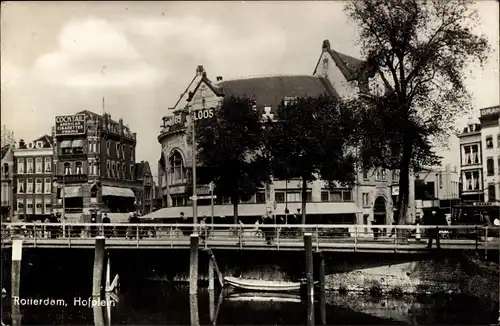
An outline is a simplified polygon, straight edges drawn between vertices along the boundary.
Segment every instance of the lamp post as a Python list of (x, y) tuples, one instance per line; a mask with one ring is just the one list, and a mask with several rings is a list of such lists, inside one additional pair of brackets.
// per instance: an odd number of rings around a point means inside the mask
[(189, 109), (190, 113), (192, 116), (192, 179), (193, 193), (192, 198), (193, 218), (193, 222), (195, 225), (198, 224), (197, 214), (197, 210), (196, 179), (196, 157), (197, 149), (196, 142), (195, 115), (195, 111), (192, 106), (193, 105), (189, 105)]

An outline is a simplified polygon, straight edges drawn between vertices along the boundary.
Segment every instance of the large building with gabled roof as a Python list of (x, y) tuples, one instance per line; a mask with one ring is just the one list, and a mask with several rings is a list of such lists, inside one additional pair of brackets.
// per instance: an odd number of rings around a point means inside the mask
[[(163, 208), (149, 215), (154, 218), (178, 218), (182, 213), (187, 217), (192, 216), (191, 202), (190, 198), (194, 193), (191, 185), (192, 155), (188, 132), (193, 119), (189, 117), (189, 108), (197, 112), (216, 109), (221, 102), (224, 96), (246, 96), (254, 99), (256, 109), (265, 117), (273, 118), (279, 105), (294, 98), (312, 96), (327, 95), (344, 98), (355, 96), (360, 93), (367, 94), (378, 89), (370, 89), (371, 85), (385, 85), (380, 80), (376, 70), (364, 61), (341, 53), (332, 49), (327, 39), (322, 44), (322, 51), (311, 75), (281, 75), (248, 77), (226, 80), (217, 76), (213, 82), (201, 65), (196, 68), (196, 74), (163, 121), (158, 139), (161, 146), (161, 153), (158, 163), (160, 188)], [(397, 171), (378, 169), (371, 171), (359, 171), (356, 186), (352, 189), (327, 189), (326, 183), (320, 180), (311, 183), (308, 192), (307, 214), (309, 222), (346, 223), (367, 224), (371, 223), (390, 224), (393, 220), (395, 203), (399, 194), (398, 186), (399, 178)], [(300, 184), (299, 180), (274, 180), (272, 184), (256, 193), (250, 201), (240, 204), (239, 213), (242, 220), (250, 222), (266, 213), (271, 205), (276, 216), (285, 215), (285, 210), (291, 214), (296, 213), (301, 201)], [(229, 221), (221, 218), (232, 216), (232, 207), (228, 198), (217, 198), (214, 213), (216, 220)], [(211, 212), (209, 199), (198, 200), (198, 216), (209, 216)], [(209, 195), (209, 185), (198, 185), (195, 193), (199, 196)], [(412, 202), (414, 184), (410, 184), (410, 202)], [(414, 208), (411, 204), (409, 211), (414, 216)]]

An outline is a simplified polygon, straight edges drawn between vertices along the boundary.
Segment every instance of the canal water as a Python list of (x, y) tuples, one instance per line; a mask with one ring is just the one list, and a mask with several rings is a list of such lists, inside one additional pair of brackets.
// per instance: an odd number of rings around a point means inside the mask
[[(167, 282), (155, 281), (124, 280), (119, 293), (111, 298), (108, 295), (109, 307), (89, 307), (87, 303), (89, 296), (88, 283), (75, 281), (69, 284), (54, 286), (42, 280), (30, 283), (30, 287), (21, 290), (21, 299), (54, 299), (53, 304), (48, 306), (28, 304), (20, 307), (23, 325), (194, 325), (214, 325), (211, 320), (215, 319), (215, 325), (307, 325), (307, 302), (296, 295), (277, 295), (270, 297), (264, 294), (236, 293), (225, 291), (220, 296), (220, 289), (212, 293), (202, 287), (198, 296), (190, 297), (187, 285), (172, 285)], [(467, 297), (441, 295), (421, 297), (411, 296), (375, 298), (365, 294), (340, 294), (336, 292), (326, 292), (325, 297), (325, 308), (322, 312), (318, 301), (315, 305), (315, 319), (317, 325), (321, 325), (321, 315), (326, 316), (326, 325), (457, 325), (487, 325), (496, 324), (498, 320), (498, 306)], [(4, 322), (11, 326), (11, 313), (10, 296), (2, 299), (2, 317)]]

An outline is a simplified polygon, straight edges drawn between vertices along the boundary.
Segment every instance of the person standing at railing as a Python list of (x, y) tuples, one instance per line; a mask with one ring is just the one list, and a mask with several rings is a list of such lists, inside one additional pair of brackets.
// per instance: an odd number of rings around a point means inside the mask
[(241, 220), (239, 220), (238, 227), (238, 244), (236, 245), (244, 245), (244, 225)]
[[(440, 242), (439, 231), (437, 227), (433, 227), (429, 229), (427, 229), (428, 243), (427, 248), (432, 248), (432, 244), (434, 239), (436, 240), (436, 245), (437, 249), (440, 249)], [(434, 211), (433, 209), (432, 214), (424, 214), (424, 224), (429, 226), (434, 225), (438, 225), (439, 223), (437, 215), (435, 209)]]
[[(373, 227), (372, 230), (373, 230), (374, 240), (378, 240), (379, 232), (379, 228), (375, 227)], [(373, 225), (378, 225), (377, 220), (374, 219), (371, 223)]]
[[(106, 238), (110, 238), (111, 237), (113, 232), (112, 231), (112, 227), (110, 226), (104, 226), (104, 235)], [(104, 218), (103, 216), (102, 223), (105, 224), (110, 224), (110, 219), (107, 214), (108, 213), (104, 213)]]
[(395, 229), (396, 231), (395, 225), (396, 227), (396, 223), (394, 220), (392, 223), (393, 228), (392, 226), (391, 231), (389, 237), (393, 237), (391, 236), (395, 235)]
[[(97, 233), (97, 226), (91, 226), (90, 229), (90, 236), (93, 237), (91, 238), (96, 237)], [(90, 221), (92, 224), (96, 224), (97, 220), (97, 218), (96, 214), (92, 213), (91, 216), (91, 221)]]
[(207, 230), (206, 221), (206, 217), (203, 217), (200, 222), (200, 238), (202, 241), (206, 241), (207, 239)]
[[(43, 237), (46, 238), (50, 238), (50, 231), (49, 226), (45, 225), (44, 227), (43, 225)], [(45, 224), (49, 224), (50, 223), (50, 219), (49, 216), (47, 216), (44, 221)]]

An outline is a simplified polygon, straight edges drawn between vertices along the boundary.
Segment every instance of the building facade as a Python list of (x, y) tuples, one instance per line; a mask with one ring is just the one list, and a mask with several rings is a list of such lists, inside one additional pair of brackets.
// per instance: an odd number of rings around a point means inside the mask
[(483, 149), (482, 153), (483, 169), (485, 197), (485, 202), (500, 202), (500, 127), (499, 123), (500, 115), (500, 107), (498, 106), (480, 109), (481, 139)]
[(34, 221), (42, 221), (47, 217), (51, 215), (53, 211), (53, 148), (52, 137), (45, 135), (33, 141), (27, 142), (21, 139), (14, 151), (14, 174), (15, 220)]
[(3, 223), (8, 218), (12, 218), (13, 213), (15, 209), (14, 200), (14, 144), (8, 144), (1, 148), (1, 215), (1, 219)]
[(499, 197), (500, 189), (499, 185), (500, 173), (500, 129), (499, 124), (500, 108), (496, 106), (494, 107), (484, 108), (480, 110), (480, 123), (469, 123), (458, 136), (460, 145), (461, 179), (462, 183), (461, 193), (461, 197), (464, 202), (473, 203), (489, 202), (494, 203), (499, 201)]
[[(179, 217), (181, 212), (188, 217), (192, 216), (191, 202), (190, 198), (193, 194), (191, 174), (192, 168), (192, 151), (190, 143), (190, 130), (198, 117), (209, 116), (221, 102), (224, 96), (251, 96), (263, 118), (274, 118), (280, 104), (294, 98), (326, 94), (333, 96), (347, 97), (360, 92), (367, 92), (370, 75), (363, 70), (364, 62), (330, 49), (329, 41), (324, 41), (319, 61), (312, 75), (270, 76), (225, 80), (221, 77), (217, 77), (214, 83), (208, 77), (202, 66), (198, 66), (195, 76), (171, 110), (172, 115), (163, 119), (163, 125), (158, 140), (161, 145), (161, 154), (159, 162), (159, 184), (164, 208), (154, 215), (160, 217)], [(370, 171), (359, 171), (355, 186), (351, 188), (328, 189), (324, 181), (318, 180), (309, 184), (307, 195), (308, 222), (347, 223), (367, 224), (372, 223), (389, 224), (394, 220), (396, 202), (399, 195), (398, 183), (399, 177), (398, 172), (381, 169)], [(238, 214), (243, 218), (259, 217), (272, 210), (274, 214), (284, 216), (285, 212), (296, 213), (301, 206), (300, 180), (275, 180), (259, 191), (249, 201), (241, 203)], [(232, 216), (233, 210), (229, 198), (217, 198), (213, 213), (217, 217)], [(200, 199), (198, 203), (198, 216), (209, 216), (211, 212), (210, 199)], [(413, 178), (410, 178), (410, 205), (409, 210), (410, 220), (415, 214), (413, 199)], [(196, 195), (207, 196), (210, 192), (208, 185), (199, 185), (196, 190)], [(193, 116), (189, 116), (189, 107), (197, 113)]]
[(153, 178), (150, 167), (149, 162), (145, 161), (141, 161), (140, 163), (136, 163), (136, 181), (140, 183), (141, 185), (136, 194), (136, 204), (138, 208), (139, 213), (143, 215), (151, 213), (154, 209), (155, 189)]
[(85, 110), (72, 115), (56, 117), (53, 130), (55, 155), (54, 155), (56, 187), (55, 200), (55, 209), (57, 213), (63, 215), (63, 219), (73, 221), (89, 221), (93, 215), (100, 222), (103, 213), (107, 213), (112, 222), (118, 222), (127, 221), (129, 212), (136, 211), (136, 201), (135, 194), (141, 186), (136, 180), (135, 159), (136, 133), (131, 132), (130, 128), (124, 124), (122, 118), (117, 121), (112, 120), (111, 115), (106, 113), (101, 115)]
[(460, 174), (457, 167), (452, 168), (450, 164), (447, 164), (443, 169), (424, 169), (415, 174), (415, 195), (416, 217), (422, 217), (426, 210), (439, 209), (446, 213), (451, 213), (452, 207), (460, 203), (460, 193), (461, 181)]

